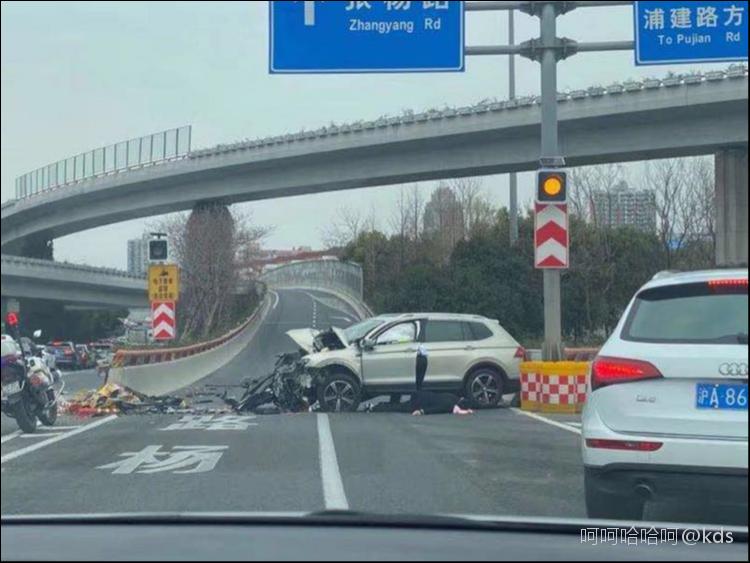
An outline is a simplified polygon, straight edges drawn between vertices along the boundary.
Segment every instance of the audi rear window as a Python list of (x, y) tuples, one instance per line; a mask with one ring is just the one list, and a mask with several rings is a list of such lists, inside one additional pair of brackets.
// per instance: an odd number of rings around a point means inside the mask
[(696, 283), (647, 289), (637, 295), (634, 305), (627, 319), (621, 336), (624, 340), (638, 342), (676, 344), (733, 344), (746, 346), (748, 342), (748, 285), (744, 284), (728, 285), (712, 285), (708, 283)]

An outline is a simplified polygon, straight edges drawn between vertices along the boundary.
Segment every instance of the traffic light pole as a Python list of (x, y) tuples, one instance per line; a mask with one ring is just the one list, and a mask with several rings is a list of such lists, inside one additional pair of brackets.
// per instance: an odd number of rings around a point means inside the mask
[[(562, 165), (562, 159), (559, 154), (558, 138), (557, 91), (557, 56), (556, 25), (557, 15), (555, 3), (547, 2), (541, 6), (540, 23), (540, 32), (542, 54), (541, 59), (541, 163), (550, 162)], [(562, 359), (561, 286), (561, 270), (544, 270), (543, 275), (544, 323), (545, 338), (542, 352), (544, 361), (556, 361)]]
[[(541, 154), (540, 165), (545, 168), (564, 167), (564, 158), (559, 153), (557, 103), (557, 62), (579, 52), (592, 52), (633, 50), (634, 41), (614, 41), (579, 43), (570, 39), (556, 37), (556, 19), (559, 14), (578, 8), (607, 7), (622, 5), (632, 5), (632, 0), (617, 1), (542, 1), (466, 2), (465, 6), (467, 11), (516, 10), (540, 17), (540, 38), (523, 42), (517, 45), (466, 47), (465, 55), (513, 55), (518, 54), (539, 62), (541, 67)], [(543, 359), (550, 361), (560, 360), (563, 356), (561, 310), (561, 269), (545, 269), (543, 275), (543, 285), (545, 340), (543, 347)]]
[[(511, 172), (509, 179), (509, 188), (510, 192), (509, 199), (509, 229), (510, 227), (509, 239), (512, 246), (516, 244), (519, 238), (518, 215), (518, 197), (517, 172)], [(516, 98), (515, 58), (513, 54), (508, 57), (508, 63), (509, 83), (508, 96), (511, 101)], [(515, 45), (515, 28), (514, 24), (515, 14), (515, 10), (508, 10), (508, 39), (509, 45)]]

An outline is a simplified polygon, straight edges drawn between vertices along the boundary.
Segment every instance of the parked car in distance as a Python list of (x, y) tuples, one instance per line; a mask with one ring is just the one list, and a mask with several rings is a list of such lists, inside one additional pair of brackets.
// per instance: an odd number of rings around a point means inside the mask
[(55, 361), (58, 368), (66, 368), (72, 370), (82, 369), (81, 360), (79, 356), (74, 343), (70, 341), (52, 341), (47, 344), (47, 350), (55, 356)]
[(582, 422), (585, 501), (589, 518), (694, 522), (748, 526), (748, 271), (739, 269), (659, 274), (636, 293), (617, 327), (593, 363)]
[(407, 313), (374, 317), (345, 329), (332, 328), (328, 330), (299, 329), (286, 332), (307, 354), (300, 360), (312, 380), (320, 407), (326, 411), (354, 411), (362, 400), (382, 395), (406, 394), (415, 391), (415, 363), (418, 345), (423, 345), (428, 354), (428, 365), (424, 385), (425, 390), (450, 392), (464, 396), (474, 408), (496, 406), (504, 394), (517, 392), (519, 388), (520, 364), (525, 359), (525, 350), (497, 321), (478, 315), (442, 313)]
[(108, 342), (99, 341), (95, 342), (88, 343), (88, 348), (93, 354), (95, 358), (96, 362), (103, 361), (110, 361), (113, 354), (113, 345)]

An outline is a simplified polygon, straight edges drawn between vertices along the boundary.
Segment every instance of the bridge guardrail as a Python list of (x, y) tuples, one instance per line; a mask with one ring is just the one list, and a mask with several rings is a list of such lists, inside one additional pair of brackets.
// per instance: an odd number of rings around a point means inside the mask
[(124, 141), (88, 151), (84, 153), (55, 162), (32, 171), (17, 178), (15, 182), (15, 192), (16, 200), (24, 199), (47, 191), (99, 176), (113, 174), (177, 159), (185, 158), (189, 155), (191, 147), (191, 126), (188, 125)]
[(363, 274), (361, 266), (355, 263), (332, 259), (330, 260), (314, 260), (293, 262), (267, 271), (260, 277), (269, 285), (275, 287), (297, 287), (301, 286), (310, 287), (330, 288), (343, 293), (359, 301), (363, 301)]

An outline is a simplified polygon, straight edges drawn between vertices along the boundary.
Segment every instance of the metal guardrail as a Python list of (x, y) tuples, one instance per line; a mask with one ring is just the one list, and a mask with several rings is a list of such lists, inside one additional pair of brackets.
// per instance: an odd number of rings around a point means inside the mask
[(121, 142), (92, 150), (42, 167), (16, 178), (15, 193), (16, 199), (24, 199), (59, 187), (71, 185), (90, 178), (122, 172), (187, 157), (191, 147), (191, 126), (184, 126)]
[(206, 342), (187, 346), (157, 349), (123, 349), (116, 351), (112, 359), (110, 369), (123, 367), (149, 365), (161, 363), (185, 358), (214, 349), (228, 342), (237, 336), (257, 319), (264, 307), (263, 301), (249, 318), (237, 327), (221, 336)]
[[(340, 125), (333, 123), (318, 129), (255, 139), (247, 139), (232, 143), (220, 144), (213, 147), (191, 151), (189, 158), (193, 159), (242, 150), (247, 150), (348, 134), (365, 131), (466, 116), (498, 112), (526, 107), (539, 106), (541, 96), (526, 96), (509, 100), (485, 99), (471, 106), (435, 108), (418, 113), (408, 109), (398, 116), (385, 115), (371, 121), (359, 121)], [(742, 78), (747, 78), (748, 70), (745, 65), (730, 65), (728, 69), (668, 76), (662, 79), (652, 78), (641, 80), (631, 80), (615, 83), (608, 86), (597, 86), (558, 93), (558, 103), (575, 102), (588, 98), (597, 98), (610, 95), (615, 96), (660, 88), (672, 88), (676, 86), (692, 87), (697, 84)]]
[(275, 268), (264, 273), (260, 278), (271, 287), (288, 287), (301, 286), (326, 288), (339, 291), (361, 302), (363, 298), (363, 275), (362, 268), (359, 264), (332, 259), (333, 260), (315, 260), (294, 262)]

